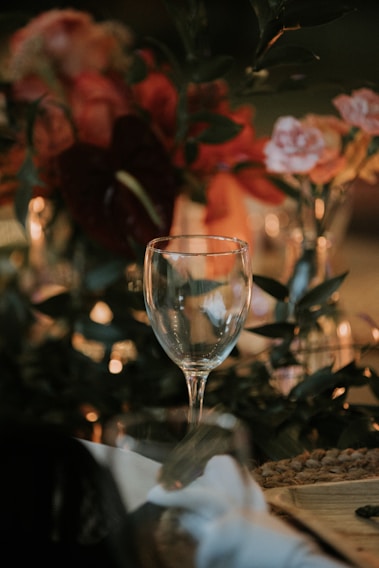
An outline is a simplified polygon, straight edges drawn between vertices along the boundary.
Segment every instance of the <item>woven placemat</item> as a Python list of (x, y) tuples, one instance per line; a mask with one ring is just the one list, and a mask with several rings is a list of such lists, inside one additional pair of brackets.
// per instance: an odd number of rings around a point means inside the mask
[(326, 450), (318, 449), (311, 452), (305, 452), (293, 458), (266, 462), (252, 471), (252, 475), (262, 487), (267, 489), (284, 486), (309, 484), (323, 482), (346, 481), (369, 478), (379, 476), (379, 448), (370, 449), (362, 448), (358, 449), (347, 449), (343, 450), (333, 449)]

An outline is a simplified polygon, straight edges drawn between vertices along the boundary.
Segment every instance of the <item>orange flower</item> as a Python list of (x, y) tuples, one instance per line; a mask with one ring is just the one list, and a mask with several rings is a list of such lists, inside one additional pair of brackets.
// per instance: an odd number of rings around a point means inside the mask
[(338, 174), (346, 169), (346, 157), (342, 154), (343, 142), (342, 137), (347, 135), (349, 131), (349, 127), (345, 122), (338, 118), (330, 115), (321, 115), (307, 114), (301, 122), (310, 127), (317, 128), (321, 133), (323, 137), (325, 145), (317, 163), (313, 169), (309, 172), (309, 176), (312, 181), (317, 184), (324, 184), (330, 182)]
[(253, 232), (249, 222), (246, 206), (244, 202), (245, 198), (244, 190), (233, 175), (227, 172), (219, 172), (213, 176), (207, 189), (207, 210), (205, 221), (208, 234), (236, 237), (248, 242), (251, 252), (253, 249)]
[(154, 129), (155, 133), (168, 150), (172, 150), (176, 129), (176, 118), (178, 99), (178, 93), (170, 79), (163, 73), (155, 69), (151, 58), (147, 59), (147, 54), (142, 54), (151, 67), (146, 78), (132, 86), (134, 101), (137, 107), (147, 112), (150, 122), (150, 126)]

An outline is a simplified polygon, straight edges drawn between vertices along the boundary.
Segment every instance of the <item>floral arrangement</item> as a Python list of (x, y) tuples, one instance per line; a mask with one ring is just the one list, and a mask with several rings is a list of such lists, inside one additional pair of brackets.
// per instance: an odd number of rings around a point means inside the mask
[(376, 184), (379, 169), (378, 138), (379, 132), (377, 111), (379, 100), (379, 95), (370, 89), (364, 88), (353, 91), (351, 96), (344, 94), (336, 96), (332, 101), (342, 117), (309, 114), (300, 119), (290, 116), (279, 118), (275, 123), (271, 140), (267, 144), (264, 149), (267, 171), (276, 174), (280, 174), (288, 185), (287, 192), (296, 199), (300, 207), (305, 207), (313, 212), (313, 227), (304, 227), (313, 231), (310, 237), (314, 239), (323, 234), (330, 228), (334, 208), (343, 201), (353, 182), (360, 178), (371, 184)]
[[(346, 342), (339, 339), (337, 323), (341, 317), (338, 301), (338, 290), (348, 273), (331, 275), (324, 266), (318, 271), (319, 260), (325, 259), (334, 217), (348, 196), (354, 183), (360, 179), (373, 186), (373, 190), (377, 191), (379, 167), (379, 95), (366, 87), (347, 94), (338, 95), (332, 101), (341, 116), (309, 114), (299, 119), (292, 116), (280, 117), (274, 124), (272, 136), (264, 148), (266, 168), (272, 179), (296, 205), (294, 224), (299, 228), (300, 240), (299, 254), (290, 272), (288, 281), (279, 281), (257, 274), (253, 276), (255, 283), (276, 300), (273, 322), (249, 328), (254, 333), (266, 337), (269, 342), (268, 354), (243, 371), (245, 397), (249, 388), (250, 392), (239, 411), (252, 422), (259, 449), (277, 458), (317, 447), (348, 447), (359, 443), (365, 445), (377, 444), (375, 420), (367, 409), (362, 412), (346, 405), (346, 397), (350, 386), (369, 385), (374, 393), (378, 396), (378, 376), (375, 370), (363, 365), (363, 355), (373, 349), (377, 349), (377, 334), (379, 326), (369, 315), (364, 316), (372, 331), (373, 341), (372, 345), (355, 345), (352, 337), (348, 337), (349, 345), (348, 361), (338, 350), (346, 350)], [(244, 397), (241, 392), (234, 402), (239, 406)]]
[(175, 71), (158, 62), (151, 50), (133, 48), (133, 33), (122, 24), (113, 22), (97, 23), (88, 14), (69, 9), (44, 12), (11, 37), (8, 65), (12, 105), (27, 107), (24, 129), (18, 129), (12, 149), (3, 158), (7, 165), (2, 177), (8, 182), (0, 188), (2, 199), (12, 198), (15, 185), (28, 196), (54, 197), (59, 192), (73, 218), (89, 236), (111, 251), (134, 257), (130, 239), (143, 246), (152, 238), (170, 232), (176, 197), (186, 191), (209, 203), (205, 223), (210, 234), (220, 222), (227, 232), (240, 234), (250, 241), (250, 231), (241, 204), (246, 193), (270, 203), (279, 203), (283, 196), (264, 177), (262, 141), (255, 138), (252, 107), (245, 105), (232, 109), (226, 82), (210, 81), (198, 84), (173, 77)]
[[(225, 77), (234, 63), (228, 55), (213, 56), (203, 42), (206, 9), (200, 0), (188, 3), (166, 0), (165, 5), (184, 43), (184, 63), (159, 43), (137, 41), (131, 28), (117, 21), (97, 22), (89, 14), (70, 9), (44, 12), (10, 35), (0, 91), (0, 205), (11, 205), (28, 238), (20, 256), (6, 251), (1, 261), (0, 352), (2, 375), (0, 383), (0, 414), (29, 415), (61, 424), (81, 436), (96, 438), (96, 429), (111, 416), (130, 407), (178, 404), (188, 399), (180, 372), (163, 354), (147, 322), (143, 304), (141, 263), (145, 246), (151, 238), (177, 230), (181, 212), (191, 200), (205, 204), (204, 231), (242, 237), (253, 245), (245, 204), (247, 199), (256, 199), (270, 205), (282, 204), (287, 194), (303, 196), (299, 183), (322, 160), (326, 170), (335, 158), (342, 173), (342, 159), (338, 160), (335, 146), (324, 141), (338, 138), (345, 165), (354, 146), (350, 130), (337, 119), (322, 121), (321, 135), (315, 133), (315, 116), (297, 124), (298, 134), (313, 131), (314, 146), (311, 163), (282, 172), (265, 162), (271, 148), (278, 148), (276, 131), (272, 139), (255, 137), (254, 107), (240, 100)], [(345, 13), (344, 2), (324, 3), (322, 8), (302, 2), (250, 2), (259, 30), (252, 62), (244, 78), (243, 96), (262, 90), (262, 71), (278, 64), (314, 58), (303, 48), (281, 49), (278, 40), (287, 30), (325, 23)], [(267, 417), (275, 428), (289, 423), (298, 410), (293, 397), (284, 399), (270, 387), (270, 369), (256, 360), (243, 380), (238, 364), (211, 377), (208, 404), (223, 404), (250, 422), (257, 432), (257, 442), (266, 430)], [(288, 452), (302, 450), (304, 445), (285, 433), (272, 432), (272, 443), (261, 443), (269, 457), (279, 457), (278, 446)], [(287, 293), (285, 285), (258, 278), (258, 282), (283, 301)], [(273, 352), (270, 364), (278, 367), (285, 362), (283, 345)], [(366, 380), (362, 370), (342, 375), (346, 383)], [(362, 124), (357, 124), (367, 157), (371, 152), (370, 140), (364, 136)], [(338, 278), (320, 290), (326, 298), (339, 284)], [(319, 193), (321, 180), (314, 179), (308, 189)], [(293, 322), (283, 328), (292, 339), (295, 327)], [(365, 172), (376, 172), (376, 164), (369, 162)], [(286, 173), (284, 181), (269, 173)], [(267, 411), (271, 401), (279, 413)], [(324, 189), (330, 185), (331, 177), (322, 181)], [(297, 400), (308, 398), (304, 390)]]
[[(300, 231), (302, 252), (291, 274), (290, 291), (291, 302), (296, 302), (312, 284), (321, 283), (320, 278), (317, 280), (315, 255), (320, 238), (328, 239), (333, 230), (334, 217), (351, 193), (352, 186), (358, 179), (374, 186), (378, 182), (379, 164), (379, 118), (378, 113), (379, 95), (367, 87), (353, 91), (351, 95), (343, 94), (336, 96), (332, 102), (342, 116), (309, 114), (299, 119), (292, 116), (280, 117), (274, 124), (272, 136), (264, 148), (266, 167), (281, 188), (296, 204), (295, 220)], [(310, 269), (303, 271), (307, 261)], [(328, 274), (321, 274), (321, 280), (326, 278)]]

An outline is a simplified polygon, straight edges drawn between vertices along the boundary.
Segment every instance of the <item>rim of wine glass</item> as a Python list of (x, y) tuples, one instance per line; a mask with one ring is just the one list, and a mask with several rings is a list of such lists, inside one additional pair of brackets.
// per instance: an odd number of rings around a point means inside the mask
[[(157, 252), (161, 251), (170, 254), (193, 255), (193, 254), (200, 255), (217, 255), (238, 253), (245, 250), (249, 253), (249, 246), (247, 242), (241, 239), (234, 237), (219, 235), (188, 234), (187, 234), (181, 235), (170, 235), (158, 237), (153, 239), (147, 243), (146, 248), (151, 249)], [(202, 252), (196, 251), (196, 253), (189, 251), (184, 251), (172, 249), (168, 250), (163, 247), (159, 247), (159, 244), (165, 241), (170, 242), (181, 239), (197, 239), (195, 238), (207, 240), (215, 240), (232, 242), (236, 244), (236, 248), (231, 250), (220, 250), (216, 252), (210, 252), (206, 251)]]

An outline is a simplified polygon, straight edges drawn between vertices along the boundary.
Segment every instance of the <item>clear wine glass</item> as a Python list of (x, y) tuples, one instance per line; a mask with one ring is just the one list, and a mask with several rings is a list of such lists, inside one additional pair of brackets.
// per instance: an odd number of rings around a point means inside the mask
[(196, 425), (201, 419), (206, 384), (210, 371), (222, 363), (230, 353), (235, 345), (245, 322), (250, 305), (252, 286), (252, 272), (248, 244), (236, 238), (219, 236), (179, 235), (158, 238), (151, 241), (146, 248), (144, 267), (144, 294), (147, 313), (156, 336), (165, 351), (184, 373), (188, 389), (189, 399), (188, 421), (191, 426)]

